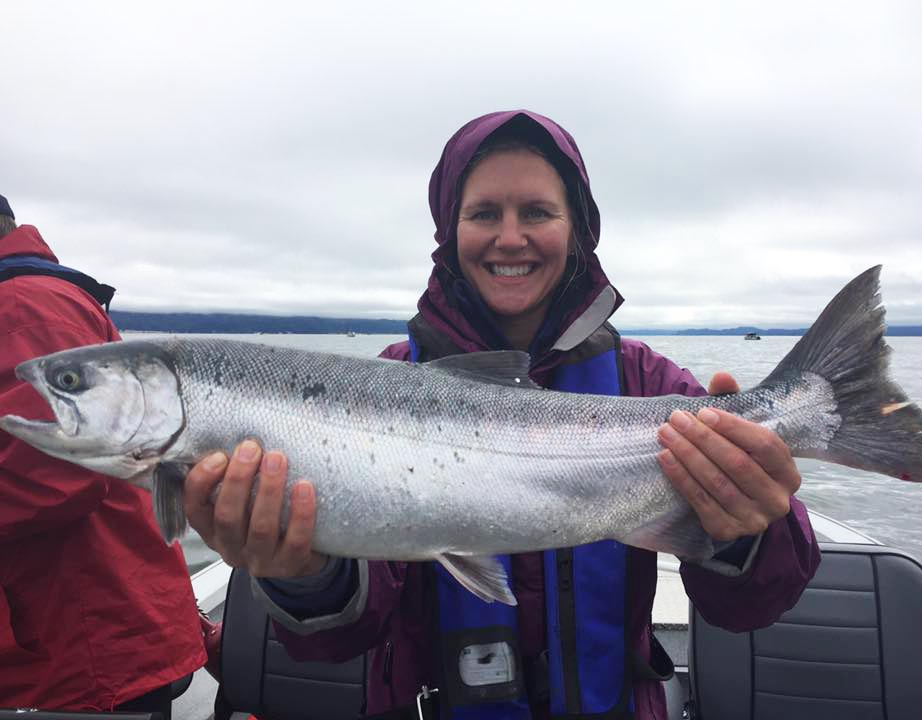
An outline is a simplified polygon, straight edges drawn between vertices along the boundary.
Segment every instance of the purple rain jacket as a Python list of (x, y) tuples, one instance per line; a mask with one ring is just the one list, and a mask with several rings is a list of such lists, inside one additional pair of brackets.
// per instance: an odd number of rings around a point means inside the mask
[[(599, 213), (591, 194), (583, 162), (572, 136), (551, 120), (535, 113), (510, 111), (490, 114), (469, 122), (450, 139), (430, 181), (430, 207), (436, 224), (434, 268), (414, 322), (438, 334), (455, 353), (502, 348), (504, 339), (455, 267), (454, 250), (459, 178), (478, 147), (493, 131), (514, 125), (540, 143), (552, 142), (560, 154), (556, 162), (571, 162), (585, 191), (585, 266), (575, 297), (555, 297), (559, 313), (548, 312), (551, 325), (538, 331), (545, 344), (532, 345), (532, 379), (546, 385), (552, 370), (598, 331), (623, 300), (608, 281), (594, 252), (600, 229)], [(351, 584), (333, 581), (339, 595), (328, 607), (300, 594), (300, 601), (282, 602), (278, 592), (267, 592), (256, 582), (253, 590), (262, 597), (275, 621), (278, 637), (296, 660), (342, 661), (368, 651), (367, 712), (373, 714), (413, 704), (421, 685), (436, 686), (437, 653), (432, 632), (436, 626), (434, 591), (424, 563), (357, 561), (344, 565)], [(708, 622), (738, 632), (770, 625), (795, 603), (820, 562), (819, 550), (803, 504), (792, 497), (790, 514), (774, 523), (733, 562), (715, 558), (700, 565), (683, 562), (680, 573), (689, 597)], [(622, 341), (626, 395), (648, 397), (668, 394), (703, 395), (707, 393), (693, 376), (642, 343), (626, 339)], [(545, 648), (544, 577), (540, 552), (513, 556), (512, 584), (517, 598), (523, 657), (535, 656)], [(632, 647), (643, 659), (650, 659), (651, 616), (657, 578), (656, 553), (631, 547), (629, 560), (630, 610), (628, 630)], [(665, 696), (660, 682), (634, 679), (635, 719), (666, 718)], [(408, 341), (387, 347), (381, 357), (405, 361), (410, 357)], [(547, 706), (532, 708), (535, 718), (549, 717)], [(316, 608), (305, 617), (299, 606)]]

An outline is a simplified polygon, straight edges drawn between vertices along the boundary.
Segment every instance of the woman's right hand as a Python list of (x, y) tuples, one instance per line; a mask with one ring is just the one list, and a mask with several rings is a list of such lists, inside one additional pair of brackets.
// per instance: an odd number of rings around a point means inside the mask
[[(185, 482), (184, 505), (189, 522), (208, 546), (216, 550), (229, 565), (244, 568), (255, 577), (293, 577), (314, 575), (324, 567), (328, 557), (311, 551), (316, 512), (314, 488), (311, 483), (301, 480), (293, 488), (289, 523), (285, 533), (281, 528), (281, 511), (288, 470), (287, 459), (281, 452), (273, 451), (264, 453), (256, 442), (248, 439), (237, 446), (230, 461), (223, 452), (217, 452), (200, 461), (189, 473)], [(255, 499), (250, 507), (251, 488), (257, 472), (261, 479)], [(223, 482), (213, 504), (211, 495), (218, 482)]]

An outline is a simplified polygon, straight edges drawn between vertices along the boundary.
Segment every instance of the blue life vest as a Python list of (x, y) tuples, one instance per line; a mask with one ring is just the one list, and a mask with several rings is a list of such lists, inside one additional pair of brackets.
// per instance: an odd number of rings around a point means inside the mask
[[(627, 547), (611, 539), (577, 547), (544, 552), (547, 647), (546, 680), (551, 712), (554, 718), (592, 716), (603, 718), (629, 717), (633, 710), (627, 634)], [(485, 603), (465, 589), (440, 566), (435, 564), (442, 668), (440, 695), (441, 717), (462, 720), (505, 718), (525, 720), (531, 717), (518, 635), (517, 609), (498, 603)], [(622, 387), (620, 344), (616, 334), (614, 347), (587, 359), (557, 366), (550, 388), (562, 391), (620, 396)], [(411, 361), (417, 361), (421, 354), (418, 341), (410, 334)], [(510, 556), (499, 557), (511, 579)]]
[(28, 255), (14, 255), (0, 260), (0, 282), (19, 276), (36, 275), (50, 276), (59, 278), (77, 286), (89, 293), (94, 299), (108, 311), (110, 303), (115, 292), (115, 288), (98, 282), (91, 277), (77, 270), (59, 264), (38, 256)]

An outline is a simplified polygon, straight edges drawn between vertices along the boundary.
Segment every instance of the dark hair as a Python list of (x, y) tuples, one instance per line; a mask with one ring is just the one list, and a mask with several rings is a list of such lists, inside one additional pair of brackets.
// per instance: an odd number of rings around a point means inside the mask
[(15, 221), (12, 217), (5, 215), (0, 215), (0, 238), (5, 236), (17, 228), (17, 225)]

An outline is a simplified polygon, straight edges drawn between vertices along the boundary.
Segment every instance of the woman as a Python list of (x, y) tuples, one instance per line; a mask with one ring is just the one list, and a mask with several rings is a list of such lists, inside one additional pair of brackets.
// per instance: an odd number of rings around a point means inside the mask
[[(228, 463), (221, 453), (197, 465), (186, 482), (186, 510), (192, 525), (230, 564), (249, 568), (277, 624), (278, 635), (295, 658), (342, 660), (369, 650), (368, 714), (414, 708), (419, 688), (439, 686), (443, 716), (514, 717), (607, 713), (610, 717), (665, 718), (665, 701), (660, 681), (671, 669), (651, 635), (651, 612), (656, 580), (656, 554), (607, 541), (577, 548), (507, 558), (518, 608), (482, 603), (429, 563), (369, 562), (326, 558), (310, 552), (314, 512), (313, 488), (306, 480), (295, 487), (291, 526), (282, 536), (278, 521), (286, 460), (247, 441)], [(595, 254), (600, 222), (581, 156), (572, 137), (552, 120), (530, 112), (499, 112), (470, 121), (449, 140), (430, 183), (430, 204), (436, 228), (435, 266), (406, 341), (386, 348), (383, 357), (423, 362), (452, 354), (492, 349), (526, 349), (532, 356), (531, 379), (557, 390), (641, 396), (706, 393), (691, 375), (637, 341), (622, 340), (606, 321), (622, 301), (608, 281)], [(726, 413), (704, 410), (697, 417), (675, 412), (659, 432), (662, 470), (695, 509), (708, 532), (727, 547), (703, 564), (682, 563), (682, 576), (688, 593), (706, 620), (732, 630), (746, 630), (770, 624), (794, 604), (819, 562), (818, 549), (803, 506), (791, 497), (801, 480), (785, 445), (770, 431)], [(735, 381), (723, 373), (712, 380), (711, 393), (737, 391)], [(246, 505), (256, 470), (263, 479), (251, 513)], [(207, 501), (215, 482), (225, 481), (214, 507)]]

